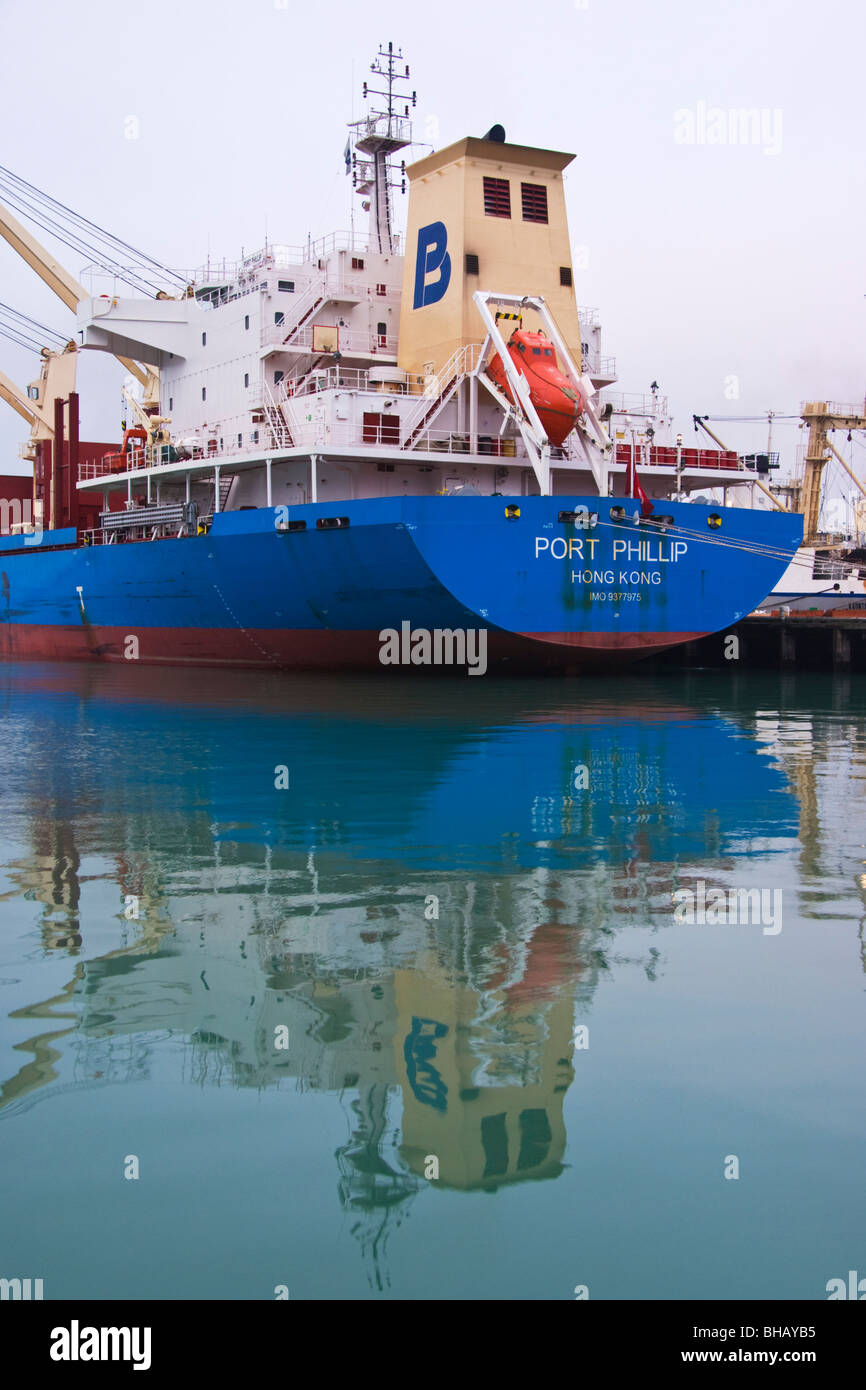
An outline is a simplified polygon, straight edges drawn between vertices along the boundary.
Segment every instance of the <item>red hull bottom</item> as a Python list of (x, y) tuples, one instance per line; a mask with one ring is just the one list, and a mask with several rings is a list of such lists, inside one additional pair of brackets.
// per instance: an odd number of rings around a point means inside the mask
[[(379, 656), (381, 645), (378, 631), (339, 631), (268, 629), (141, 628), (135, 633), (136, 644), (124, 628), (10, 624), (0, 627), (0, 660), (99, 661), (181, 666), (237, 667), (255, 669), (316, 670), (382, 670)], [(704, 636), (704, 632), (583, 634), (579, 633), (532, 633), (510, 634), (492, 630), (488, 632), (487, 669), (538, 671), (572, 671), (621, 665)], [(427, 667), (427, 669), (459, 672), (461, 666)]]

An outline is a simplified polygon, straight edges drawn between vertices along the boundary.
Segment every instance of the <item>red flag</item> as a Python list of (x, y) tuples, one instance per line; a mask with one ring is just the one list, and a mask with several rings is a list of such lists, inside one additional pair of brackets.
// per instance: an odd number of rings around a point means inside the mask
[(638, 477), (635, 462), (635, 449), (633, 444), (630, 450), (626, 476), (626, 495), (640, 500), (642, 516), (646, 518), (653, 514), (654, 508), (653, 504), (643, 489)]

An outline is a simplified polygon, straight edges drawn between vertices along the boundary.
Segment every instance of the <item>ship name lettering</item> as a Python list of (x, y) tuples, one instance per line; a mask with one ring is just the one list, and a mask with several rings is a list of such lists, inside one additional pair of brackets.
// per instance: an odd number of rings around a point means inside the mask
[(666, 542), (662, 540), (641, 539), (637, 541), (613, 540), (613, 556), (615, 560), (619, 557), (629, 561), (671, 563), (677, 563), (682, 556), (687, 553), (688, 545), (683, 541)]
[(576, 556), (581, 560), (585, 558), (584, 545), (589, 548), (589, 561), (595, 561), (595, 549), (599, 542), (599, 538), (567, 538), (559, 536), (552, 538), (537, 536), (535, 540), (535, 558), (546, 552), (556, 559), (571, 559)]

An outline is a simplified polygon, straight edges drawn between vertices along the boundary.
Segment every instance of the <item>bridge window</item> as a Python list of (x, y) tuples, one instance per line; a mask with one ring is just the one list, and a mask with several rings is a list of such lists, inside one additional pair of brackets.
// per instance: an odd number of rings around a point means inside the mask
[(278, 290), (281, 292), (294, 292), (295, 288), (295, 282), (290, 280), (278, 280)]
[(351, 264), (353, 270), (364, 270), (364, 259), (359, 257), (353, 257)]
[(284, 372), (281, 370), (276, 370), (274, 373), (274, 383), (275, 385), (279, 384), (282, 380), (284, 376)]
[(282, 311), (277, 311), (274, 315), (274, 324), (280, 326), (284, 324), (284, 315)]
[(507, 218), (511, 218), (510, 191), (510, 184), (508, 180), (488, 177), (484, 177), (483, 182), (484, 210), (486, 215)]
[(547, 190), (546, 186), (526, 183), (522, 183), (521, 188), (523, 220), (539, 223), (548, 224), (548, 213)]

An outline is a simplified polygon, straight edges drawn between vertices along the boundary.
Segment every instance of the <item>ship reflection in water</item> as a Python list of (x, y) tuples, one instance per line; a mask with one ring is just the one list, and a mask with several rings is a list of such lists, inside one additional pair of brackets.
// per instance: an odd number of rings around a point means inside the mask
[[(687, 930), (674, 924), (671, 893), (701, 877), (718, 885), (786, 884), (789, 922), (819, 919), (839, 877), (852, 901), (837, 968), (859, 962), (857, 882), (822, 818), (819, 771), (844, 747), (846, 775), (863, 777), (862, 748), (828, 685), (824, 716), (803, 715), (795, 683), (709, 676), (575, 684), (362, 679), (327, 680), (154, 670), (15, 667), (0, 686), (7, 743), (2, 817), (3, 991), (1, 1123), (20, 1163), (4, 1199), (3, 1250), (46, 1280), (46, 1297), (268, 1297), (284, 1282), (294, 1297), (458, 1296), (567, 1297), (586, 1270), (569, 1173), (591, 1152), (579, 1192), (618, 1207), (630, 1192), (604, 1193), (604, 1152), (585, 1125), (634, 1106), (648, 989), (665, 985), (669, 945)], [(634, 1036), (607, 1050), (621, 1058), (605, 1076), (603, 1044), (582, 1047), (606, 987), (638, 1002)], [(667, 1014), (688, 1051), (696, 996), (711, 1010), (718, 954), (691, 991), (679, 978)], [(478, 1245), (472, 1293), (436, 1254), (440, 1220), (455, 1246)], [(748, 927), (730, 940), (725, 971), (752, 968), (735, 953), (776, 949)], [(597, 1276), (611, 1281), (599, 1297), (634, 1297), (626, 1252)], [(96, 1218), (95, 1252), (75, 1247), (68, 1204)], [(506, 1282), (484, 1263), (520, 1248), (527, 1272)], [(120, 1165), (130, 1153), (142, 1164), (133, 1214)], [(721, 1130), (709, 1161), (717, 1167), (727, 1147), (747, 1138)], [(718, 1269), (712, 1295), (747, 1296)], [(689, 1297), (690, 1283), (672, 1273), (662, 1296)], [(201, 1271), (213, 1239), (221, 1249), (216, 1270)], [(524, 1185), (519, 1211), (504, 1193)], [(124, 1245), (132, 1221), (138, 1256)], [(111, 1274), (122, 1246), (125, 1274)]]

